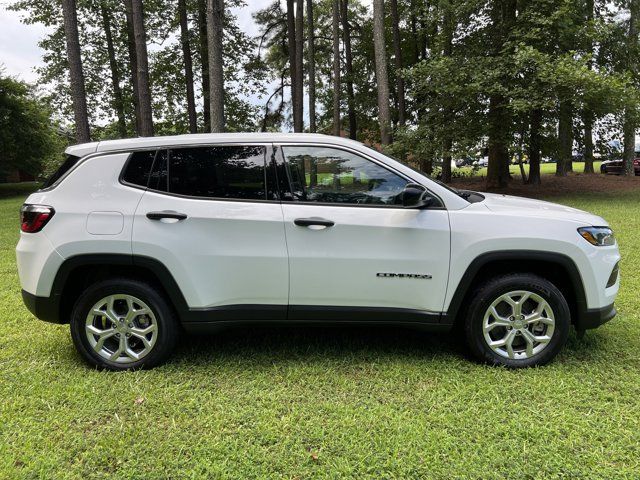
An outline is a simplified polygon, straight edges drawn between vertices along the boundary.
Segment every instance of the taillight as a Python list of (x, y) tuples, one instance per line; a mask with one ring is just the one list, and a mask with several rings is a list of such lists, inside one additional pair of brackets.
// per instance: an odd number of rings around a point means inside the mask
[(21, 231), (28, 233), (36, 233), (43, 229), (45, 226), (53, 216), (55, 212), (53, 208), (49, 206), (24, 204), (21, 209)]

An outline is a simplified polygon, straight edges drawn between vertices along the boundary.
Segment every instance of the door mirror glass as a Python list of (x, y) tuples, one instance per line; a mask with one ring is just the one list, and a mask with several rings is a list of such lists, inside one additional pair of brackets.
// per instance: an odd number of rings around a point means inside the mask
[(402, 195), (402, 203), (405, 208), (426, 208), (432, 203), (433, 199), (432, 197), (428, 195), (426, 188), (421, 185), (413, 183), (408, 183), (404, 188)]

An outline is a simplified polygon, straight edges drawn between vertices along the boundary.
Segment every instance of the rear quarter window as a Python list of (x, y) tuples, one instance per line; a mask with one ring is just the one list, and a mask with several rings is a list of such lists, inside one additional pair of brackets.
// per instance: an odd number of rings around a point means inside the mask
[(154, 151), (143, 151), (132, 153), (124, 168), (122, 179), (123, 182), (131, 185), (147, 188), (156, 152)]
[(52, 187), (53, 185), (69, 171), (80, 161), (81, 157), (76, 156), (72, 155), (67, 155), (65, 160), (60, 166), (43, 184), (41, 188), (44, 189)]

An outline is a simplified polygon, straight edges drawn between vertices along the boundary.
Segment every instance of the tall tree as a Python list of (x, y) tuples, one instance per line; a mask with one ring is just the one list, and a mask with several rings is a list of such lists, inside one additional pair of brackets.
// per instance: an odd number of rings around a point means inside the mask
[(304, 130), (303, 111), (304, 113), (303, 100), (304, 95), (303, 90), (304, 75), (303, 70), (304, 38), (304, 17), (303, 10), (304, 0), (296, 0), (295, 30), (295, 75), (296, 83), (294, 87), (296, 94), (296, 102), (293, 106), (294, 132), (301, 132)]
[(211, 132), (223, 132), (225, 128), (224, 93), (223, 60), (223, 23), (224, 7), (223, 0), (207, 0), (207, 33), (208, 37), (210, 96), (210, 106)]
[(353, 68), (353, 63), (351, 43), (351, 32), (349, 20), (349, 9), (348, 0), (341, 0), (341, 7), (342, 29), (343, 42), (345, 57), (345, 78), (347, 93), (347, 104), (349, 128), (349, 137), (354, 140), (357, 139), (357, 121), (355, 107), (354, 89)]
[(62, 4), (64, 28), (67, 49), (67, 57), (69, 69), (71, 92), (74, 114), (76, 134), (76, 139), (79, 143), (90, 142), (90, 130), (87, 109), (86, 91), (80, 49), (78, 30), (78, 25), (75, 0), (63, 0)]
[(398, 10), (398, 0), (390, 0), (392, 22), (394, 57), (394, 63), (396, 74), (396, 90), (398, 113), (398, 123), (400, 126), (404, 126), (406, 119), (405, 94), (404, 79), (401, 71), (403, 67), (400, 30), (400, 20)]
[(316, 86), (315, 51), (315, 33), (313, 0), (307, 0), (307, 19), (308, 53), (308, 82), (309, 122), (309, 130), (312, 134), (316, 132)]
[(527, 179), (527, 184), (539, 185), (541, 182), (540, 172), (541, 156), (541, 132), (543, 116), (542, 108), (534, 108), (531, 113), (530, 117), (529, 138), (529, 175)]
[(108, 8), (104, 2), (101, 2), (100, 9), (101, 19), (107, 45), (107, 50), (111, 75), (113, 94), (113, 106), (117, 117), (118, 133), (121, 138), (127, 137), (127, 129), (122, 91), (120, 84), (120, 75), (118, 63), (116, 57), (112, 32), (111, 28), (112, 18)]
[[(508, 75), (498, 74), (498, 83), (489, 97), (488, 119), (488, 151), (487, 188), (505, 187), (509, 179), (509, 126), (511, 122), (508, 107), (509, 100), (503, 93), (508, 87), (510, 79)], [(491, 44), (490, 49), (492, 57), (500, 64), (505, 56), (504, 50), (507, 43), (515, 21), (516, 11), (516, 0), (496, 0), (491, 7)]]
[[(442, 161), (442, 181), (447, 182), (451, 181), (451, 170), (453, 139), (452, 132), (448, 125), (452, 123), (453, 112), (449, 105), (445, 105), (443, 112), (444, 130), (442, 151), (443, 149)], [(442, 28), (443, 44), (443, 57), (447, 59), (451, 58), (453, 52), (454, 16), (452, 5), (447, 1), (442, 3), (443, 15)], [(397, 88), (399, 92), (398, 99), (399, 110), (403, 110), (400, 107), (400, 83)], [(400, 55), (399, 45), (395, 55)], [(404, 98), (402, 104), (404, 109)]]
[(193, 64), (189, 39), (189, 35), (187, 11), (186, 0), (178, 0), (178, 11), (180, 27), (180, 40), (182, 49), (185, 74), (187, 105), (187, 109), (190, 133), (197, 133), (197, 122), (194, 91)]
[[(640, 0), (628, 0), (629, 13), (627, 43), (627, 63), (626, 67), (634, 82), (637, 82), (638, 68), (638, 62), (637, 58), (638, 50), (638, 24), (640, 12)], [(623, 126), (624, 144), (624, 175), (634, 175), (634, 167), (633, 162), (635, 158), (635, 140), (637, 128), (637, 112), (633, 105), (626, 105), (624, 112), (624, 122)]]
[(340, 58), (340, 10), (339, 0), (333, 0), (332, 5), (332, 29), (333, 51), (333, 134), (340, 137), (341, 127), (340, 102), (341, 77)]
[(136, 49), (137, 71), (138, 95), (140, 114), (140, 136), (153, 136), (154, 132), (152, 113), (151, 95), (149, 77), (148, 57), (147, 50), (143, 8), (142, 0), (131, 0), (132, 10), (132, 16)]
[(573, 107), (569, 98), (571, 93), (567, 92), (561, 95), (558, 108), (558, 155), (556, 167), (556, 176), (566, 176), (569, 171), (571, 171), (573, 143)]
[(382, 145), (388, 145), (391, 141), (391, 124), (389, 100), (389, 83), (388, 79), (385, 34), (384, 9), (384, 0), (373, 0), (373, 29), (376, 78), (378, 94), (378, 117), (380, 128), (381, 141)]
[(135, 131), (138, 136), (142, 135), (141, 126), (141, 121), (139, 95), (138, 74), (138, 67), (135, 36), (134, 29), (132, 0), (124, 0), (126, 21), (127, 39), (127, 44), (129, 56), (129, 70), (130, 74), (133, 94), (133, 99), (135, 123)]
[[(582, 118), (584, 127), (584, 173), (594, 173), (594, 158), (593, 131), (594, 115), (588, 100), (584, 105)], [(585, 0), (585, 7), (586, 13), (585, 17), (588, 27), (591, 28), (594, 18), (594, 0)], [(591, 58), (594, 53), (593, 43), (592, 39), (587, 36), (586, 43), (587, 41), (586, 53), (590, 58), (588, 62), (588, 67), (591, 71), (593, 67), (593, 62)]]
[(210, 116), (210, 91), (208, 53), (207, 17), (207, 0), (198, 0), (198, 20), (200, 60), (201, 66), (201, 82), (203, 102), (203, 128), (204, 132), (209, 132), (211, 127)]

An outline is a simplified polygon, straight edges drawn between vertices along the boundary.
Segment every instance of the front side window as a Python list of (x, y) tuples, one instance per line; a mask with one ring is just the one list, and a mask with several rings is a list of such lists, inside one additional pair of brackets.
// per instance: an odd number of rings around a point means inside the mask
[(294, 146), (284, 146), (283, 151), (286, 161), (288, 175), (294, 201), (362, 205), (402, 205), (402, 190), (408, 182), (400, 176), (369, 160), (346, 151), (330, 147)]
[(266, 200), (265, 183), (265, 146), (213, 146), (211, 147), (177, 148), (169, 150), (166, 155), (158, 154), (150, 180), (149, 188), (170, 193), (196, 197), (260, 200)]

